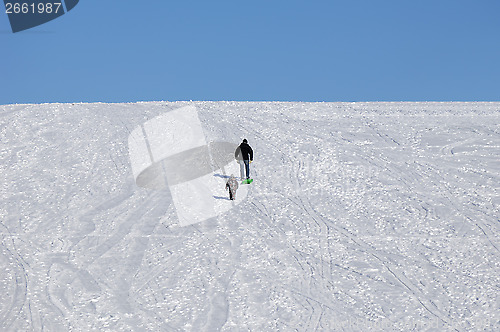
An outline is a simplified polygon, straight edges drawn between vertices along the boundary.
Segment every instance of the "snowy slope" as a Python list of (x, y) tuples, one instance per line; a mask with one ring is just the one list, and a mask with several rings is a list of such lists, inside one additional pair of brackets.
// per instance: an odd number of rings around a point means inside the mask
[[(500, 103), (313, 103), (157, 102), (130, 104), (57, 104), (0, 106), (0, 170), (0, 331), (463, 331), (500, 331)], [(137, 186), (129, 154), (129, 136), (147, 121), (185, 106), (196, 106), (207, 142), (239, 142), (246, 137), (256, 153), (252, 169), (255, 180), (240, 203), (224, 214), (186, 227), (180, 225), (169, 188), (149, 189)], [(226, 179), (219, 177), (221, 189)]]

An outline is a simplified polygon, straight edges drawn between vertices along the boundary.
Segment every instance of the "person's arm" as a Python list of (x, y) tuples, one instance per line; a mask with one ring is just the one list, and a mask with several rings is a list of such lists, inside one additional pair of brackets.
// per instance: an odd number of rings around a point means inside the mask
[(253, 161), (253, 150), (250, 146), (249, 148), (250, 156), (250, 161)]

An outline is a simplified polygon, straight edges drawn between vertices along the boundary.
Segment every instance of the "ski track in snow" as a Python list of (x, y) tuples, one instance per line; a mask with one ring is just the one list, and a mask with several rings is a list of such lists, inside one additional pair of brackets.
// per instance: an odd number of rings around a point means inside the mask
[[(500, 210), (500, 103), (349, 103), (153, 102), (130, 104), (56, 104), (0, 106), (0, 172), (2, 179), (0, 214), (0, 331), (402, 331), (500, 331)], [(237, 143), (246, 137), (256, 153), (251, 169), (254, 180), (246, 200), (222, 216), (187, 227), (179, 227), (169, 190), (148, 190), (135, 186), (128, 154), (128, 137), (133, 129), (158, 115), (188, 105), (196, 105), (207, 142), (225, 141)]]

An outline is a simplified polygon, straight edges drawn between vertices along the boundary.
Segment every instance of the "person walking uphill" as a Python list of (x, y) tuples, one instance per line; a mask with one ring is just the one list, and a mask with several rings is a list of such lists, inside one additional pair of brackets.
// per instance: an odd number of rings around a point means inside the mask
[(242, 143), (239, 145), (235, 152), (235, 159), (237, 159), (240, 164), (240, 171), (241, 179), (244, 180), (244, 176), (243, 167), (245, 167), (246, 173), (246, 180), (250, 179), (250, 169), (249, 165), (253, 160), (253, 152), (252, 148), (248, 145), (248, 143), (247, 139), (243, 139)]
[(239, 186), (237, 181), (233, 174), (232, 173), (229, 179), (226, 184), (226, 190), (229, 190), (229, 199), (231, 200), (235, 200), (236, 198), (236, 192)]

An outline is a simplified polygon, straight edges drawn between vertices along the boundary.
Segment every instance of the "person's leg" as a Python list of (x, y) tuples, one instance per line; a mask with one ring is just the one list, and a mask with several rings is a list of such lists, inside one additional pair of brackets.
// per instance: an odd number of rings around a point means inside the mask
[(244, 179), (245, 171), (245, 165), (243, 161), (244, 160), (239, 160), (238, 162), (240, 166), (240, 177), (242, 181)]
[(244, 160), (244, 162), (246, 170), (246, 178), (249, 179), (250, 177), (250, 171), (249, 164), (250, 164), (249, 160)]

